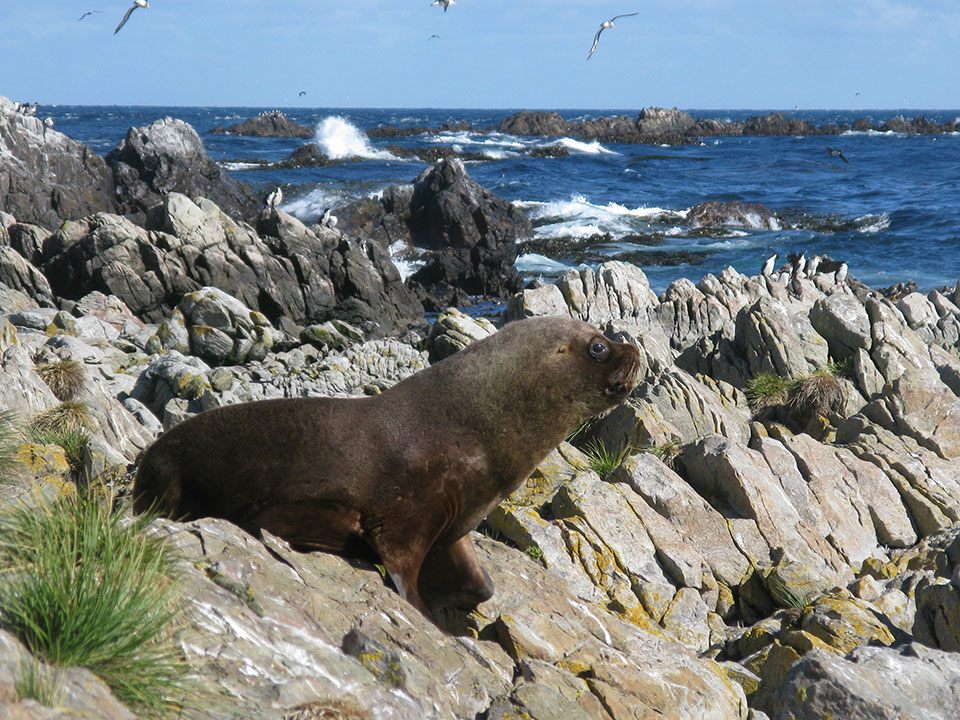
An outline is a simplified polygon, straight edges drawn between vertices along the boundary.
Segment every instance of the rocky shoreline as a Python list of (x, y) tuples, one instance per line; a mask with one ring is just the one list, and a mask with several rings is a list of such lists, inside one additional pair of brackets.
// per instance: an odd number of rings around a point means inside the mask
[[(955, 120), (939, 124), (921, 116), (910, 118), (898, 116), (882, 123), (875, 123), (867, 116), (848, 124), (825, 123), (818, 126), (808, 121), (787, 117), (782, 111), (753, 116), (741, 121), (732, 121), (715, 118), (694, 118), (684, 110), (651, 107), (643, 109), (635, 118), (624, 115), (590, 119), (578, 122), (567, 121), (557, 112), (523, 111), (512, 114), (494, 127), (483, 128), (473, 127), (463, 122), (442, 124), (436, 127), (401, 128), (394, 126), (378, 126), (365, 131), (370, 138), (391, 138), (450, 132), (498, 132), (522, 136), (569, 137), (581, 140), (635, 144), (694, 144), (704, 137), (838, 135), (848, 131), (931, 135), (960, 132), (960, 122)], [(314, 129), (290, 122), (282, 112), (272, 111), (226, 128), (218, 126), (207, 131), (213, 134), (231, 134), (264, 137), (313, 137)]]
[[(11, 112), (0, 98), (0, 142), (5, 170), (19, 179), (0, 188), (0, 404), (26, 422), (61, 403), (39, 373), (42, 364), (67, 359), (84, 368), (77, 399), (86, 409), (87, 448), (76, 458), (54, 443), (20, 442), (16, 479), (0, 487), (0, 504), (28, 498), (37, 489), (61, 492), (81, 476), (123, 495), (140, 452), (163, 430), (208, 407), (263, 398), (375, 393), (497, 328), (450, 307), (479, 292), (506, 299), (503, 321), (541, 315), (572, 315), (636, 344), (643, 358), (642, 382), (625, 404), (563, 444), (482, 526), (478, 550), (497, 587), (494, 597), (471, 612), (445, 611), (442, 632), (404, 604), (371, 564), (323, 554), (296, 552), (274, 537), (255, 539), (223, 520), (153, 523), (181, 554), (184, 615), (179, 640), (200, 682), (222, 693), (197, 718), (486, 718), (784, 718), (950, 718), (960, 702), (960, 289), (886, 296), (834, 271), (778, 280), (733, 271), (676, 281), (657, 297), (640, 268), (621, 262), (568, 271), (553, 283), (523, 287), (510, 269), (529, 222), (513, 207), (474, 183), (457, 160), (444, 160), (409, 183), (350, 209), (336, 228), (310, 225), (246, 199), (243, 186), (201, 184), (186, 169), (205, 166), (186, 128), (171, 120), (134, 131), (144, 169), (126, 152), (80, 167), (85, 150)], [(108, 719), (133, 717), (91, 673), (75, 668), (63, 675), (59, 710), (20, 699), (16, 688), (25, 646), (0, 629), (0, 715), (49, 719), (77, 712)], [(403, 283), (385, 248), (412, 240), (432, 253), (417, 278)], [(75, 174), (16, 173), (23, 144), (37, 161)], [(118, 191), (44, 205), (43, 197), (112, 183)], [(785, 381), (781, 391), (760, 394), (760, 379)], [(597, 463), (598, 447), (618, 456), (619, 463)]]

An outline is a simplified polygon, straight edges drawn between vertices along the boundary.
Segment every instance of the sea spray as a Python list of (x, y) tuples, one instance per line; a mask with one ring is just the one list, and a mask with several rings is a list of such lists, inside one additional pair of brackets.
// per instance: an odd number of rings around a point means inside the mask
[(332, 159), (360, 158), (390, 160), (400, 159), (388, 152), (375, 149), (361, 130), (341, 116), (328, 116), (318, 123), (313, 140), (323, 154)]

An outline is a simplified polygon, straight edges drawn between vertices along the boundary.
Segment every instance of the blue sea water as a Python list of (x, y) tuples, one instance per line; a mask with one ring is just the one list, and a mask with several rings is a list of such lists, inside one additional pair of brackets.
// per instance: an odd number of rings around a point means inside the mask
[[(413, 179), (426, 165), (421, 162), (397, 159), (384, 149), (391, 144), (413, 147), (442, 144), (485, 155), (483, 161), (468, 163), (468, 173), (485, 188), (521, 205), (532, 218), (537, 238), (563, 240), (545, 253), (522, 250), (517, 266), (526, 276), (551, 276), (582, 261), (592, 263), (620, 255), (643, 267), (658, 293), (679, 276), (696, 280), (731, 265), (742, 273), (755, 274), (769, 254), (806, 251), (848, 261), (851, 274), (875, 288), (913, 279), (922, 289), (955, 285), (960, 277), (960, 133), (928, 136), (854, 131), (838, 136), (738, 137), (705, 138), (701, 145), (669, 146), (631, 145), (465, 132), (370, 140), (361, 131), (383, 124), (415, 127), (462, 121), (473, 127), (494, 127), (513, 110), (281, 108), (293, 122), (317, 127), (315, 140), (330, 157), (344, 157), (344, 162), (327, 167), (286, 170), (251, 168), (248, 160), (282, 160), (306, 140), (209, 135), (209, 128), (240, 122), (270, 108), (41, 106), (37, 115), (54, 117), (56, 129), (106, 155), (130, 129), (168, 115), (188, 121), (201, 135), (210, 155), (235, 176), (264, 193), (277, 184), (285, 184), (284, 209), (302, 218), (315, 219), (327, 207), (334, 207)], [(690, 229), (682, 219), (688, 209), (706, 200), (736, 200), (762, 204), (786, 218), (780, 229), (729, 228), (710, 232)], [(866, 116), (876, 125), (897, 115), (923, 116), (941, 123), (959, 117), (960, 111), (793, 111), (784, 114), (815, 123), (849, 123)], [(765, 110), (688, 110), (693, 116), (736, 120), (769, 112)], [(559, 111), (569, 120), (637, 113), (638, 110)], [(540, 159), (529, 154), (531, 147), (564, 144), (570, 155)], [(841, 149), (850, 164), (829, 155), (824, 146)]]

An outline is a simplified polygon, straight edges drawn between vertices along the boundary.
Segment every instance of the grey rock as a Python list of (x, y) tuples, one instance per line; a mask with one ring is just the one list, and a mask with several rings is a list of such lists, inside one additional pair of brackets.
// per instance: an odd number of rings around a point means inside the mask
[(251, 220), (261, 206), (252, 190), (242, 183), (233, 179), (209, 157), (198, 134), (190, 125), (174, 118), (165, 117), (147, 126), (130, 129), (124, 139), (105, 158), (112, 168), (121, 210), (125, 213), (143, 213), (169, 193), (176, 192), (192, 197), (200, 196), (209, 198), (230, 215)]
[(14, 111), (14, 103), (0, 96), (0, 156), (4, 156), (4, 172), (0, 177), (0, 211), (12, 214), (19, 222), (36, 224), (48, 228), (56, 228), (65, 220), (74, 219), (97, 212), (113, 212), (117, 209), (113, 197), (113, 179), (107, 164), (93, 149), (45, 126), (41, 118)]
[(778, 711), (772, 716), (777, 720), (812, 720), (826, 717), (873, 718), (880, 720), (945, 720), (956, 716), (956, 709), (960, 704), (960, 659), (956, 654), (930, 649), (914, 643), (900, 648), (859, 647), (843, 658), (820, 651), (810, 652), (792, 668), (780, 690)]

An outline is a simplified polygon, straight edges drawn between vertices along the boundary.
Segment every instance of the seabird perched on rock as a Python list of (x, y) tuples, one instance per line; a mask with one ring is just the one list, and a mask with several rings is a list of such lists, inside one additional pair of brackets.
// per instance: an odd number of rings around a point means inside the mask
[(841, 150), (824, 146), (823, 149), (829, 151), (830, 157), (834, 157), (839, 158), (849, 165), (849, 162)]
[(433, 6), (442, 6), (445, 13), (450, 5), (456, 4), (455, 0), (435, 0), (430, 4)]
[(32, 116), (36, 114), (38, 107), (38, 102), (34, 102), (31, 106), (29, 103), (21, 107), (21, 111), (24, 115), (28, 116)]
[(103, 12), (99, 10), (91, 10), (83, 13), (77, 21), (81, 21), (86, 17), (92, 14)]
[(592, 46), (588, 54), (587, 60), (589, 60), (596, 49), (602, 32), (605, 29), (614, 27), (614, 21), (619, 18), (637, 15), (639, 11), (631, 13), (618, 15), (608, 20), (601, 23), (600, 27), (596, 33)]
[(149, 8), (148, 0), (134, 0), (133, 4), (126, 12), (123, 18), (113, 33), (117, 34), (131, 16), (132, 12), (138, 8)]
[(805, 251), (798, 256), (795, 252), (789, 254), (787, 259), (789, 268), (792, 274), (799, 274), (803, 277), (803, 271), (806, 265)]
[(764, 262), (760, 273), (764, 276), (770, 276), (773, 270), (778, 254), (775, 253)]
[(326, 227), (332, 229), (336, 227), (338, 220), (336, 216), (332, 215), (332, 208), (328, 208), (324, 210), (324, 211), (320, 221), (321, 226)]
[(48, 117), (43, 120), (45, 128), (52, 128), (54, 125), (54, 120), (52, 117)]
[(843, 262), (837, 270), (835, 276), (835, 283), (839, 285), (840, 284), (845, 282), (847, 277), (848, 271), (848, 267), (846, 262)]
[(266, 201), (266, 205), (271, 208), (275, 209), (281, 203), (283, 198), (283, 194), (281, 188), (278, 186), (275, 190), (268, 194)]
[(814, 256), (808, 263), (806, 271), (807, 276), (812, 277), (817, 271), (822, 259), (820, 256)]

